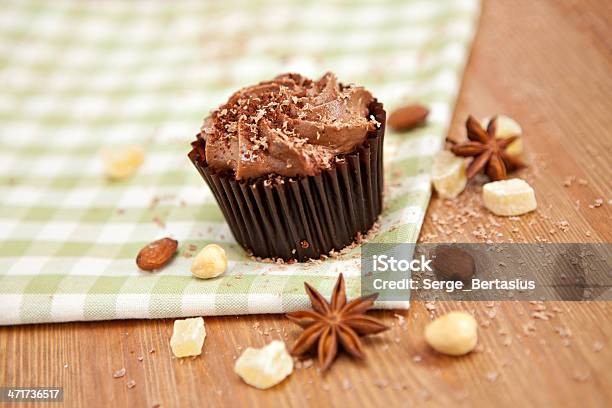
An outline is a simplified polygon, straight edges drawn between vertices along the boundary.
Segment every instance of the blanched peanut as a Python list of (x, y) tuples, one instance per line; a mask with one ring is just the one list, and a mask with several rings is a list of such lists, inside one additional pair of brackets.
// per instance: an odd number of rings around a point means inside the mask
[(195, 257), (191, 267), (191, 271), (193, 275), (199, 278), (206, 279), (214, 278), (224, 273), (227, 268), (227, 258), (224, 249), (218, 245), (214, 244), (209, 244), (202, 249)]
[(464, 312), (451, 312), (436, 319), (427, 326), (425, 330), (425, 340), (432, 348), (441, 353), (454, 356), (465, 355), (474, 349), (477, 343), (477, 322), (471, 314)]

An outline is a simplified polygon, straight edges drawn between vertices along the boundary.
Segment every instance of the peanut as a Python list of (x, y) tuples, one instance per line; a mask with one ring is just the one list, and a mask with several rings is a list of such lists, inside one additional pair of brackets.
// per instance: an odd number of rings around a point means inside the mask
[(227, 258), (224, 249), (218, 245), (214, 244), (208, 244), (195, 257), (191, 267), (192, 274), (197, 277), (203, 279), (208, 279), (216, 277), (224, 273), (227, 268)]
[(436, 319), (427, 326), (425, 330), (425, 340), (432, 348), (441, 353), (454, 356), (458, 356), (466, 354), (472, 351), (475, 347), (477, 343), (477, 322), (471, 314), (464, 312), (451, 312)]

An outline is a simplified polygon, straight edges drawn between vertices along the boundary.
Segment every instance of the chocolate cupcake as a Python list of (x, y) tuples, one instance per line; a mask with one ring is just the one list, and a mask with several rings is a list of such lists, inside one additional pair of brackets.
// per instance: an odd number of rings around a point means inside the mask
[(244, 88), (235, 93), (206, 119), (192, 147), (189, 157), (211, 189), (237, 241), (248, 251), (258, 257), (305, 261), (344, 248), (372, 228), (382, 209), (383, 177), (382, 155), (385, 119), (383, 108), (364, 87), (340, 84), (333, 73), (328, 73), (316, 82), (296, 74), (285, 74), (254, 86)]

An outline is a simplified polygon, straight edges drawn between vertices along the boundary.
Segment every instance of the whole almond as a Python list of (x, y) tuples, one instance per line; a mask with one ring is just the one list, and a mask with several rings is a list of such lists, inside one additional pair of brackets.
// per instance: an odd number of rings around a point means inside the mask
[(136, 260), (138, 267), (143, 270), (150, 271), (160, 268), (169, 262), (175, 254), (178, 246), (178, 241), (167, 237), (152, 242), (148, 244), (139, 251)]
[(442, 245), (435, 248), (435, 258), (433, 259), (432, 266), (439, 280), (443, 280), (462, 281), (466, 283), (474, 276), (476, 268), (474, 259), (471, 254), (466, 251), (453, 246)]
[(412, 129), (424, 123), (426, 120), (429, 113), (429, 109), (421, 105), (409, 105), (398, 108), (391, 113), (387, 120), (387, 124), (392, 130), (399, 131), (404, 131)]

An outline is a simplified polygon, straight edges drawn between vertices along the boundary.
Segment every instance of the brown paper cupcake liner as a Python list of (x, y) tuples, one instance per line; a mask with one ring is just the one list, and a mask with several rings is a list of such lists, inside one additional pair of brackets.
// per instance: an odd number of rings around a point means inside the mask
[(278, 176), (237, 181), (231, 173), (218, 173), (209, 168), (205, 159), (205, 141), (199, 137), (192, 144), (192, 149), (188, 155), (212, 191), (236, 240), (243, 247), (257, 257), (304, 261), (315, 259), (353, 243), (358, 234), (366, 234), (372, 227), (382, 210), (383, 200), (383, 144), (386, 115), (382, 105), (375, 100), (369, 106), (370, 112), (380, 124), (379, 128), (369, 133), (366, 142), (351, 153), (339, 157), (332, 167), (315, 176), (293, 177)]

